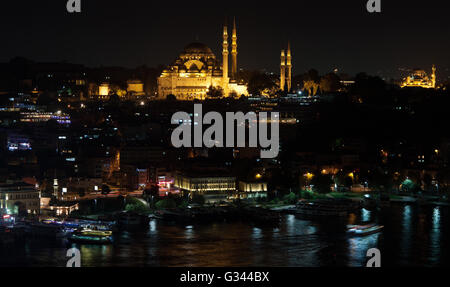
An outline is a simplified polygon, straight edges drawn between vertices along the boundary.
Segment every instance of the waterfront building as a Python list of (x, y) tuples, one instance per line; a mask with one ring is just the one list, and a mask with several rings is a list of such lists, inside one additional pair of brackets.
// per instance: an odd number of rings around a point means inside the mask
[(239, 193), (238, 194), (239, 198), (246, 199), (255, 199), (265, 197), (267, 197), (267, 182), (257, 180), (251, 181), (245, 180), (247, 181), (239, 181), (238, 188)]
[(217, 202), (226, 200), (236, 192), (236, 177), (226, 175), (221, 172), (209, 172), (207, 173), (185, 172), (176, 174), (174, 182), (175, 187), (179, 188), (184, 194), (188, 194), (191, 198), (195, 195), (203, 195), (205, 199), (205, 202)]
[(5, 182), (0, 184), (0, 212), (4, 214), (39, 214), (40, 210), (40, 192), (36, 188), (36, 186), (20, 181), (12, 181), (8, 180)]
[(68, 216), (74, 211), (79, 209), (79, 204), (78, 202), (70, 201), (60, 201), (54, 204), (50, 204), (50, 202), (47, 203), (49, 204), (43, 205), (41, 207), (41, 212), (43, 215), (54, 216)]

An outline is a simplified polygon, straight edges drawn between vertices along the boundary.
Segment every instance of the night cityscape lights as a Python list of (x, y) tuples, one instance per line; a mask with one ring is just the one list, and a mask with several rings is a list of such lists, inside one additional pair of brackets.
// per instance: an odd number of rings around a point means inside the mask
[[(139, 267), (143, 281), (126, 269), (104, 275), (97, 268), (93, 277), (105, 284), (107, 279), (147, 284), (163, 279), (166, 286), (204, 285), (276, 286), (280, 277), (300, 285), (306, 282), (302, 267), (448, 267), (450, 239), (450, 73), (448, 12), (435, 0), (420, 4), (392, 1), (305, 1), (274, 3), (220, 3), (218, 9), (210, 2), (100, 1), (56, 1), (2, 2), (0, 23), (0, 267)], [(61, 285), (81, 278), (85, 284), (93, 279), (67, 272), (17, 271), (9, 269), (3, 278), (29, 278)], [(338, 276), (308, 270), (317, 285), (322, 278), (343, 278), (347, 284), (365, 284), (383, 276), (363, 273), (361, 281), (337, 268)], [(395, 275), (403, 279), (415, 275), (416, 271)], [(65, 276), (61, 281), (53, 278), (57, 275)], [(437, 280), (434, 275), (422, 278)]]

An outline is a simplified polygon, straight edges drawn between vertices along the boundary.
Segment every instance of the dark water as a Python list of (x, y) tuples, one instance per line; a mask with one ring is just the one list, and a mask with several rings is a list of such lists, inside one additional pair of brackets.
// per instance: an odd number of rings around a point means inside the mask
[[(450, 240), (450, 216), (448, 207), (420, 207), (413, 205), (394, 205), (380, 211), (368, 211), (364, 209), (343, 219), (330, 219), (321, 222), (298, 219), (291, 215), (286, 215), (283, 222), (277, 227), (263, 226), (256, 226), (246, 223), (222, 223), (185, 226), (156, 221), (151, 221), (148, 230), (140, 232), (122, 232), (117, 235), (113, 245), (86, 245), (70, 244), (65, 241), (51, 241), (33, 240), (7, 248), (0, 246), (0, 266), (65, 266), (67, 258), (65, 257), (68, 246), (76, 246), (81, 250), (82, 266), (275, 266), (303, 266), (307, 267), (326, 266), (364, 266), (367, 260), (366, 253), (369, 248), (378, 247), (381, 252), (382, 266), (450, 266), (449, 250)], [(363, 237), (350, 237), (344, 234), (346, 224), (360, 223), (369, 221), (385, 225), (384, 232)]]

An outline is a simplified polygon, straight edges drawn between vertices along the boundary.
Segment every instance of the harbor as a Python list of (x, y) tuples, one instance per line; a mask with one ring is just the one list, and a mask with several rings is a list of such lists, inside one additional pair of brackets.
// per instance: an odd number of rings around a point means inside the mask
[[(46, 217), (36, 221), (18, 220), (8, 226), (3, 225), (0, 234), (2, 240), (0, 265), (26, 265), (30, 262), (45, 262), (45, 266), (58, 266), (64, 263), (64, 250), (71, 247), (79, 248), (83, 255), (82, 266), (224, 266), (274, 266), (362, 266), (366, 260), (365, 253), (369, 248), (396, 249), (401, 251), (384, 256), (392, 256), (390, 264), (439, 266), (448, 263), (449, 258), (441, 250), (442, 245), (450, 239), (447, 218), (450, 208), (443, 206), (394, 201), (388, 205), (380, 204), (374, 209), (365, 209), (363, 200), (329, 199), (299, 200), (297, 204), (274, 207), (240, 204), (226, 204), (211, 206), (188, 206), (184, 208), (160, 209), (146, 215), (133, 212), (122, 211), (95, 219)], [(422, 249), (422, 257), (417, 258), (412, 248)], [(422, 230), (428, 230), (432, 236), (423, 238)], [(264, 256), (257, 254), (260, 248), (267, 250)], [(7, 258), (20, 258), (13, 263)], [(134, 256), (124, 255), (124, 251)], [(218, 252), (226, 249), (230, 252)], [(49, 255), (59, 254), (54, 258)], [(245, 254), (245, 259), (239, 255)]]
[[(45, 238), (32, 238), (21, 243), (17, 242), (1, 248), (0, 265), (7, 266), (33, 266), (38, 263), (44, 266), (64, 266), (66, 260), (65, 253), (68, 247), (78, 247), (82, 253), (82, 266), (231, 266), (299, 266), (310, 267), (327, 265), (336, 266), (362, 266), (366, 260), (366, 251), (370, 248), (376, 247), (383, 251), (385, 265), (420, 266), (439, 266), (447, 264), (450, 259), (442, 248), (448, 242), (450, 233), (448, 219), (449, 211), (448, 207), (434, 207), (405, 204), (392, 204), (391, 208), (372, 211), (362, 208), (341, 217), (330, 217), (326, 220), (301, 219), (292, 214), (280, 214), (280, 222), (276, 225), (258, 225), (247, 221), (197, 222), (186, 224), (181, 222), (152, 218), (146, 226), (137, 230), (119, 229), (113, 233), (113, 243), (99, 244), (73, 242), (66, 238), (56, 238), (52, 240)], [(385, 226), (382, 231), (364, 236), (353, 236), (347, 233), (349, 225), (369, 224), (374, 223)], [(424, 231), (429, 232), (430, 236), (424, 236)], [(264, 248), (264, 254), (259, 253)]]

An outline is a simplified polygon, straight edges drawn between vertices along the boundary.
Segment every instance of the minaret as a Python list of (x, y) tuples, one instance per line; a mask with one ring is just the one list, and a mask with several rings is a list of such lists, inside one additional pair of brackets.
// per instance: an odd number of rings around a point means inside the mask
[(286, 62), (287, 68), (287, 91), (289, 92), (291, 91), (292, 75), (292, 70), (291, 55), (290, 44), (288, 41), (287, 56), (287, 64)]
[(223, 53), (222, 51), (223, 57), (223, 70), (222, 68), (223, 76), (223, 86), (224, 92), (226, 92), (228, 88), (228, 53), (229, 55), (228, 46), (228, 39), (227, 24), (225, 19), (225, 22), (223, 32)]
[(281, 50), (281, 54), (280, 75), (280, 90), (284, 91), (285, 87), (285, 51), (283, 50)]
[(232, 58), (232, 73), (231, 78), (233, 81), (237, 81), (237, 34), (235, 18), (233, 20), (232, 43), (232, 52), (231, 50)]
[(432, 87), (435, 88), (436, 88), (436, 68), (434, 64), (432, 67)]

